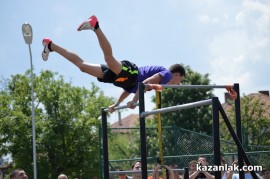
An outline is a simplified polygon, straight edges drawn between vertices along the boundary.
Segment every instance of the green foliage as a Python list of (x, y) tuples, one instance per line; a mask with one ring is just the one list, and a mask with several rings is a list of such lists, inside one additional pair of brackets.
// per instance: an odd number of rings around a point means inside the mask
[[(208, 134), (212, 134), (211, 122), (212, 118), (211, 114), (211, 108), (208, 106), (203, 106), (201, 107), (195, 108), (178, 111), (167, 113), (162, 114), (162, 126), (172, 126), (179, 127), (190, 130), (202, 133)], [(195, 102), (212, 98), (213, 94), (212, 93), (212, 89), (165, 89), (162, 93), (162, 107), (168, 107), (183, 104)], [(183, 83), (185, 85), (209, 85), (210, 82), (208, 74), (202, 75), (197, 72), (193, 71), (190, 67), (186, 67), (187, 74)], [(154, 97), (153, 99), (154, 103), (155, 101)]]
[[(63, 77), (49, 71), (43, 71), (39, 76), (35, 76), (34, 84), (36, 135), (38, 178), (56, 178), (59, 173), (64, 172), (71, 178), (89, 178), (99, 175), (99, 148), (98, 129), (100, 125), (98, 118), (100, 115), (101, 107), (110, 105), (113, 99), (105, 97), (103, 93), (98, 87), (93, 84), (91, 90), (83, 88), (71, 86), (71, 84), (64, 82)], [(0, 92), (0, 154), (11, 154), (14, 164), (14, 168), (24, 168), (32, 179), (33, 168), (32, 164), (33, 158), (32, 151), (32, 132), (30, 83), (29, 78), (30, 74), (28, 70), (24, 75), (18, 75), (12, 76), (8, 83)]]
[[(252, 163), (258, 164), (264, 167), (270, 167), (269, 157), (269, 153), (262, 154), (260, 153), (256, 153), (258, 151), (269, 151), (270, 147), (270, 127), (269, 129), (270, 123), (270, 115), (269, 111), (270, 107), (268, 102), (259, 97), (259, 95), (253, 96), (255, 95), (250, 95), (246, 96), (244, 95), (241, 99), (241, 117), (243, 145), (244, 149), (249, 152), (256, 151), (254, 155), (251, 153), (249, 157)], [(231, 124), (235, 129), (235, 107), (230, 100), (226, 106), (226, 112)], [(223, 120), (221, 120), (221, 137), (226, 140), (233, 140)]]
[[(137, 132), (131, 129), (113, 129), (108, 136), (109, 156), (109, 160), (130, 159), (135, 158), (139, 158), (140, 154), (140, 144), (138, 140), (137, 142), (137, 136), (139, 135), (134, 133)], [(113, 163), (113, 168), (112, 166), (111, 170), (129, 170), (131, 167), (131, 162), (126, 161), (128, 162), (123, 162), (119, 163), (117, 162)]]
[[(270, 107), (269, 103), (257, 97), (251, 96), (245, 96), (241, 98), (241, 118), (243, 138), (243, 143), (245, 147), (249, 150), (255, 150), (253, 149), (252, 149), (251, 145), (259, 145), (264, 146), (262, 145), (269, 146), (270, 144), (270, 138), (269, 140), (270, 132), (270, 115), (269, 111)], [(235, 109), (233, 104), (229, 102), (229, 104), (226, 111), (228, 116), (231, 121), (232, 126), (235, 128)], [(223, 138), (227, 140), (231, 140), (230, 134), (229, 133), (226, 129), (226, 127), (223, 121), (222, 121), (221, 125), (223, 130), (222, 134), (221, 132)]]
[[(136, 153), (137, 149), (135, 150), (138, 146), (135, 139), (131, 133), (130, 135), (131, 130), (120, 129), (119, 128), (119, 131), (115, 131), (109, 135), (109, 147), (111, 152), (110, 159), (112, 160), (123, 159), (132, 158), (134, 157), (134, 153)], [(121, 132), (120, 131), (120, 130), (124, 130), (129, 132)], [(119, 132), (120, 132), (120, 133), (116, 133)], [(117, 152), (114, 151), (119, 151)], [(126, 135), (123, 135), (124, 134)], [(122, 144), (124, 145), (121, 145)]]

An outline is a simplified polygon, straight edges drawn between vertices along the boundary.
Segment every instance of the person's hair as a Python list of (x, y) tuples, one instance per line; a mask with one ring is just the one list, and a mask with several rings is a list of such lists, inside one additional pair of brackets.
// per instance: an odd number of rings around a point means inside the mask
[(131, 168), (132, 170), (137, 162), (141, 163), (141, 161), (137, 161), (133, 163)]
[(197, 161), (195, 160), (193, 160), (189, 162), (189, 166), (194, 163), (197, 164)]
[(200, 158), (204, 158), (206, 161), (206, 156), (202, 156), (204, 155), (198, 157), (198, 161), (199, 159)]
[(170, 66), (169, 71), (172, 73), (180, 73), (181, 76), (185, 76), (186, 74), (185, 67), (184, 69), (183, 65), (179, 64), (174, 64)]
[(10, 174), (9, 178), (11, 179), (15, 178), (18, 173), (24, 169), (18, 169), (20, 168), (13, 170)]
[(223, 157), (221, 157), (221, 162), (225, 164), (227, 163), (225, 158)]

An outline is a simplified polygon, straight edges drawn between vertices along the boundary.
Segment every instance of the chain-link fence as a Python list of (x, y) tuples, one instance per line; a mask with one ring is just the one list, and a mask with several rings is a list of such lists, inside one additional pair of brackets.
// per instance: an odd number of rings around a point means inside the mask
[[(188, 167), (189, 162), (192, 160), (197, 160), (198, 156), (202, 155), (206, 157), (209, 164), (211, 166), (214, 162), (213, 150), (214, 151), (213, 137), (206, 135), (175, 127), (162, 127), (162, 142), (163, 148), (164, 164), (169, 165), (176, 165), (180, 168)], [(140, 132), (139, 128), (111, 128), (108, 137), (110, 171), (123, 170), (130, 170), (133, 162), (140, 160)], [(157, 162), (159, 155), (158, 135), (157, 128), (146, 128), (147, 144), (148, 168), (152, 169)], [(251, 161), (252, 165), (261, 165), (265, 167), (270, 167), (270, 147), (254, 146), (247, 146), (247, 149), (252, 149), (247, 151), (247, 155)], [(221, 141), (221, 152), (228, 164), (231, 164), (233, 160), (237, 159), (237, 148), (234, 142)]]

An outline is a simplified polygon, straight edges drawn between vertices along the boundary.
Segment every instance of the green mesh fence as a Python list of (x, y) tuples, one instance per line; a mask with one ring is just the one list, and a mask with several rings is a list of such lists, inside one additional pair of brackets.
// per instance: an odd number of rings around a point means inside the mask
[[(166, 165), (176, 165), (180, 168), (188, 167), (188, 165), (191, 160), (196, 160), (201, 155), (205, 155), (210, 165), (213, 164), (214, 155), (213, 154), (214, 148), (212, 136), (205, 135), (180, 128), (174, 127), (163, 127), (162, 129), (163, 151), (164, 161)], [(108, 137), (110, 171), (121, 170), (130, 170), (133, 162), (140, 160), (140, 139), (139, 128), (111, 128)], [(146, 128), (147, 143), (148, 169), (152, 169), (157, 162), (157, 157), (159, 156), (159, 152), (157, 128)], [(248, 148), (247, 154), (253, 165), (261, 165), (265, 167), (269, 167), (270, 151), (270, 147), (252, 146)], [(228, 164), (231, 164), (233, 160), (237, 159), (237, 148), (234, 142), (221, 141), (221, 151)]]

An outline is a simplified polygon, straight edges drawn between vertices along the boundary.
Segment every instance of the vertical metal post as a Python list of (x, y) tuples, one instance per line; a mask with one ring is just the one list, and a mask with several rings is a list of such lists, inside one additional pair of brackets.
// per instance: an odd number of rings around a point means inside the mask
[[(240, 99), (240, 91), (239, 84), (235, 83), (237, 84), (234, 84), (234, 89), (237, 94), (237, 99), (235, 101), (235, 112), (236, 132), (240, 142), (242, 145), (242, 133), (241, 116)], [(242, 158), (241, 153), (238, 148), (238, 163), (240, 168), (244, 167), (243, 166), (243, 156)], [(244, 171), (240, 171), (239, 173), (240, 179), (244, 179)]]
[(36, 156), (36, 136), (35, 119), (35, 115), (34, 98), (34, 77), (33, 73), (32, 56), (30, 44), (28, 44), (30, 56), (31, 75), (31, 95), (32, 111), (32, 137), (33, 143), (32, 141), (33, 149), (33, 157), (34, 173), (34, 179), (37, 179), (37, 173)]
[(108, 143), (107, 126), (107, 114), (104, 110), (103, 108), (102, 111), (102, 133), (103, 143), (102, 141), (103, 150), (102, 148), (103, 154), (103, 167), (104, 179), (109, 179), (109, 169), (108, 152)]
[(99, 133), (98, 131), (99, 139), (99, 175), (101, 179), (104, 177), (102, 177), (103, 175), (103, 162), (102, 147), (102, 126), (99, 125), (99, 131), (98, 129)]
[[(220, 108), (219, 107), (220, 111), (220, 112), (229, 131), (235, 142), (235, 143), (237, 146), (239, 152), (244, 159), (247, 165), (247, 166), (251, 165), (251, 163), (246, 154), (242, 145), (241, 144), (240, 140), (234, 130), (224, 110), (221, 105), (222, 104), (219, 104)], [(250, 171), (251, 174), (254, 179), (257, 179), (257, 175), (256, 175), (255, 171)], [(239, 176), (241, 177), (240, 174)]]
[(185, 167), (184, 170), (184, 179), (189, 179), (189, 167)]
[[(159, 157), (161, 161), (161, 165), (164, 165), (163, 147), (162, 132), (162, 126), (161, 115), (159, 112), (157, 115), (158, 125), (157, 123), (158, 135), (159, 153)], [(156, 107), (157, 109), (161, 109), (161, 93), (160, 91), (156, 91)], [(166, 176), (166, 172), (164, 168), (162, 166), (162, 175), (164, 179)]]
[(139, 106), (140, 124), (140, 131), (141, 149), (141, 165), (142, 175), (142, 179), (147, 179), (147, 156), (146, 139), (145, 122), (145, 117), (141, 117), (141, 113), (144, 112), (145, 112), (145, 108), (144, 93), (144, 89), (145, 87), (143, 83), (139, 83)]
[[(212, 128), (213, 132), (214, 148), (214, 163), (216, 166), (220, 166), (221, 164), (221, 160), (220, 145), (220, 141), (219, 124), (219, 101), (217, 97), (213, 97), (212, 100), (212, 113), (213, 125), (212, 123), (213, 130)], [(215, 171), (215, 178), (221, 178), (221, 171)]]

